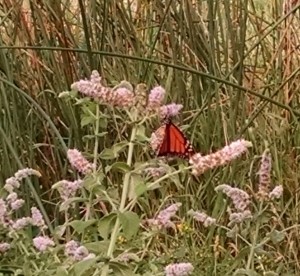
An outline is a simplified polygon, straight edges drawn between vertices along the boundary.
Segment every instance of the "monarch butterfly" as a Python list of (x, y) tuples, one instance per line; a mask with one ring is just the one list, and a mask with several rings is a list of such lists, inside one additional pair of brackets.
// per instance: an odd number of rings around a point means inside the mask
[(157, 129), (152, 138), (152, 147), (156, 152), (157, 156), (178, 156), (184, 158), (188, 158), (194, 154), (195, 152), (189, 140), (185, 136), (181, 130), (174, 124), (173, 124), (169, 118), (164, 125)]

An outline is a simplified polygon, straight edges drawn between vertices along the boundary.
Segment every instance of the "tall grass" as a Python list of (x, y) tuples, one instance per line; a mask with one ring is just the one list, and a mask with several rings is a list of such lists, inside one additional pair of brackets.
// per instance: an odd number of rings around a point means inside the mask
[[(167, 89), (166, 102), (176, 102), (184, 105), (184, 111), (177, 121), (197, 150), (203, 154), (211, 153), (238, 138), (243, 137), (253, 143), (252, 149), (247, 157), (231, 165), (208, 172), (196, 179), (185, 173), (172, 179), (177, 185), (163, 185), (159, 190), (149, 192), (149, 196), (135, 209), (146, 217), (153, 216), (160, 206), (172, 199), (183, 199), (182, 215), (191, 208), (204, 210), (214, 217), (227, 212), (222, 198), (214, 192), (215, 185), (230, 183), (254, 193), (257, 189), (257, 178), (255, 174), (259, 166), (259, 156), (269, 147), (273, 158), (273, 179), (284, 186), (284, 196), (278, 207), (282, 213), (278, 215), (278, 230), (287, 230), (284, 242), (267, 249), (262, 253), (255, 247), (251, 265), (247, 262), (248, 251), (243, 252), (239, 244), (229, 241), (223, 230), (205, 229), (181, 236), (174, 235), (166, 236), (164, 240), (154, 240), (150, 247), (152, 251), (166, 252), (175, 260), (187, 259), (197, 264), (199, 275), (218, 275), (222, 273), (230, 273), (239, 268), (250, 268), (257, 272), (273, 271), (281, 275), (299, 274), (298, 248), (298, 226), (299, 139), (299, 52), (298, 45), (299, 5), (291, 1), (190, 1), (77, 1), (5, 1), (1, 4), (0, 27), (0, 172), (0, 182), (3, 183), (20, 168), (31, 167), (40, 171), (42, 175), (39, 182), (22, 186), (22, 195), (26, 198), (27, 208), (23, 214), (28, 214), (31, 203), (37, 203), (54, 228), (63, 219), (56, 205), (59, 196), (51, 189), (51, 185), (62, 179), (71, 179), (75, 177), (66, 161), (67, 148), (77, 148), (95, 158), (102, 168), (105, 185), (118, 194), (115, 199), (118, 206), (122, 189), (123, 174), (108, 172), (109, 177), (105, 177), (105, 168), (113, 166), (113, 162), (95, 154), (120, 142), (129, 140), (133, 124), (112, 109), (97, 111), (99, 121), (96, 148), (94, 143), (95, 129), (85, 120), (97, 109), (92, 103), (57, 97), (61, 92), (70, 90), (71, 83), (89, 76), (94, 69), (98, 70), (108, 86), (112, 87), (125, 80), (134, 85), (145, 83), (148, 89), (156, 85), (161, 85)], [(150, 150), (145, 147), (139, 147), (132, 153), (134, 161), (143, 163), (152, 160)], [(158, 120), (146, 121), (145, 136), (150, 137), (151, 132), (159, 126)], [(119, 162), (126, 162), (128, 156), (125, 150), (119, 157)], [(144, 246), (142, 238), (133, 245), (138, 248)], [(182, 167), (180, 160), (174, 167)], [(147, 266), (142, 259), (141, 267)]]

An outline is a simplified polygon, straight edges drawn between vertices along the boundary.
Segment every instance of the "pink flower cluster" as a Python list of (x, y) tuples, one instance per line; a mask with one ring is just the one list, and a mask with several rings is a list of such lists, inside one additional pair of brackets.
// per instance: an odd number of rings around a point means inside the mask
[(171, 264), (165, 267), (165, 275), (168, 276), (185, 276), (189, 275), (193, 272), (194, 268), (192, 264), (190, 263), (177, 263), (175, 264)]
[(154, 178), (158, 178), (166, 174), (166, 169), (162, 167), (150, 167), (145, 169), (145, 173), (152, 176)]
[(134, 102), (134, 96), (133, 92), (124, 87), (117, 88), (116, 90), (106, 87), (101, 84), (101, 78), (98, 72), (95, 69), (92, 73), (90, 80), (81, 80), (72, 84), (70, 89), (76, 90), (85, 95), (95, 99), (101, 103), (107, 104), (120, 107), (127, 107), (131, 106)]
[(89, 252), (87, 248), (83, 246), (80, 246), (79, 243), (73, 240), (70, 240), (65, 246), (65, 255), (72, 258), (77, 261), (83, 260), (90, 259), (95, 257), (95, 254)]
[(41, 252), (43, 252), (47, 250), (50, 247), (54, 246), (55, 244), (53, 240), (47, 236), (39, 236), (33, 239), (33, 243), (37, 250)]
[(72, 84), (71, 89), (78, 91), (84, 95), (92, 98), (101, 103), (123, 108), (129, 108), (134, 106), (142, 112), (140, 113), (158, 113), (161, 118), (169, 118), (177, 115), (183, 106), (179, 105), (173, 103), (169, 105), (162, 105), (165, 94), (165, 89), (160, 86), (154, 87), (150, 92), (147, 98), (147, 86), (142, 83), (137, 85), (136, 93), (133, 93), (131, 84), (125, 81), (122, 82), (114, 88), (105, 87), (101, 83), (101, 78), (98, 71), (94, 70), (91, 75), (90, 80), (81, 80)]
[(231, 199), (235, 209), (238, 211), (243, 211), (247, 209), (250, 203), (250, 196), (244, 191), (238, 188), (232, 187), (226, 184), (224, 184), (217, 186), (215, 189), (215, 191), (219, 191), (224, 193), (226, 195)]
[[(4, 199), (0, 198), (0, 223), (4, 228), (8, 228), (10, 232), (11, 231), (17, 231), (22, 229), (29, 225), (38, 226), (42, 231), (47, 227), (39, 210), (35, 207), (31, 207), (31, 217), (24, 217), (14, 220), (10, 219), (13, 212), (21, 208), (24, 203), (24, 199), (19, 199), (17, 194), (14, 190), (20, 188), (20, 181), (24, 178), (30, 175), (35, 175), (40, 176), (39, 172), (32, 169), (27, 168), (17, 172), (14, 176), (6, 180), (5, 189), (10, 193)], [(3, 253), (10, 249), (10, 244), (6, 243), (0, 243), (0, 253)], [(34, 240), (34, 245), (39, 245), (38, 240)]]
[(283, 188), (281, 184), (275, 187), (272, 191), (270, 191), (271, 183), (271, 177), (272, 161), (271, 154), (269, 150), (270, 149), (266, 149), (262, 155), (260, 167), (258, 172), (259, 178), (257, 197), (261, 200), (265, 200), (272, 199), (270, 200), (278, 199), (282, 196), (283, 192)]
[(259, 196), (262, 200), (263, 199), (267, 197), (270, 190), (271, 179), (271, 175), (272, 161), (270, 152), (267, 148), (267, 150), (265, 150), (262, 156), (260, 168), (258, 172), (259, 177), (259, 181), (258, 198)]
[(9, 243), (3, 242), (5, 243), (0, 243), (0, 253), (4, 253), (10, 249), (10, 247), (11, 247)]
[(182, 204), (180, 203), (174, 203), (165, 209), (159, 212), (159, 214), (153, 219), (148, 219), (147, 221), (149, 225), (157, 226), (160, 228), (175, 228), (175, 226), (171, 219), (175, 215), (179, 208)]
[(230, 221), (228, 225), (229, 226), (240, 223), (247, 219), (251, 219), (252, 218), (251, 211), (247, 208), (249, 208), (250, 200), (250, 196), (244, 191), (240, 189), (233, 187), (230, 186), (226, 184), (223, 184), (216, 187), (214, 191), (219, 191), (224, 193), (226, 195), (231, 199), (236, 212), (234, 212), (230, 213), (229, 217), (229, 221)]
[(67, 156), (69, 161), (74, 168), (78, 171), (86, 175), (87, 174), (91, 173), (94, 170), (95, 166), (95, 165), (87, 161), (87, 160), (82, 154), (79, 150), (75, 149), (69, 149), (67, 152)]
[(47, 228), (47, 227), (45, 224), (43, 217), (41, 213), (36, 207), (32, 207), (31, 210), (31, 217), (25, 217), (15, 220), (17, 221), (10, 220), (10, 222), (9, 223), (13, 230), (20, 230), (25, 228), (26, 226), (31, 225), (39, 227), (40, 230), (43, 230)]
[(20, 230), (29, 225), (37, 226), (42, 230), (46, 229), (47, 227), (39, 210), (35, 207), (31, 207), (31, 217), (24, 217), (14, 220), (11, 219), (13, 212), (19, 209), (23, 206), (25, 201), (23, 199), (19, 199), (17, 194), (15, 190), (20, 187), (20, 181), (24, 178), (31, 175), (41, 176), (39, 172), (32, 169), (27, 168), (17, 171), (14, 176), (7, 179), (4, 187), (9, 193), (4, 199), (0, 199), (0, 223), (6, 228), (12, 231)]
[(216, 219), (209, 216), (203, 212), (196, 211), (192, 210), (190, 210), (189, 212), (188, 210), (188, 215), (191, 215), (195, 220), (200, 222), (203, 223), (204, 227), (208, 227), (216, 224)]
[(10, 193), (12, 193), (14, 189), (18, 189), (20, 186), (20, 181), (29, 176), (34, 175), (40, 177), (41, 175), (39, 172), (33, 169), (29, 168), (24, 168), (26, 169), (22, 169), (16, 172), (14, 176), (9, 178), (5, 181), (4, 189)]
[(80, 179), (79, 179), (72, 182), (72, 181), (63, 180), (58, 183), (57, 182), (58, 190), (63, 201), (65, 201), (72, 197), (74, 197), (78, 189), (80, 189), (83, 185), (83, 181)]
[(247, 151), (248, 147), (252, 146), (251, 142), (241, 139), (234, 142), (220, 150), (214, 153), (204, 156), (199, 153), (197, 153), (191, 157), (189, 161), (192, 166), (192, 174), (198, 176), (202, 174), (206, 171), (222, 165), (224, 165), (237, 158), (241, 155)]

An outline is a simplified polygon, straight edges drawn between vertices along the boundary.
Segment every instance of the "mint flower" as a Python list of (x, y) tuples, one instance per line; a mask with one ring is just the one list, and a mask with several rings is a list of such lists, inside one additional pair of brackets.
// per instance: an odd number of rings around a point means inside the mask
[(204, 156), (199, 153), (197, 153), (190, 158), (189, 162), (192, 166), (192, 174), (198, 176), (202, 174), (206, 171), (222, 165), (224, 165), (237, 158), (241, 155), (247, 151), (248, 147), (252, 146), (251, 142), (241, 139), (234, 142), (220, 150), (214, 153)]
[(78, 171), (84, 174), (86, 174), (90, 173), (94, 170), (95, 166), (95, 165), (87, 161), (87, 160), (82, 154), (79, 150), (75, 149), (69, 149), (67, 152), (67, 156), (72, 166)]

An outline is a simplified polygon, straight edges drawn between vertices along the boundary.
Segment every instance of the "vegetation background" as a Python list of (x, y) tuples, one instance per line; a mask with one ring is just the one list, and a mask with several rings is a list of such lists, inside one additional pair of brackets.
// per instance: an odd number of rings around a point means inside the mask
[[(299, 2), (295, 0), (193, 1), (138, 1), (61, 1), (22, 1), (2, 0), (0, 6), (0, 184), (21, 168), (30, 167), (41, 171), (42, 177), (31, 185), (22, 185), (22, 194), (26, 201), (25, 214), (33, 202), (37, 202), (47, 213), (53, 229), (59, 225), (62, 218), (57, 206), (58, 198), (50, 187), (57, 181), (74, 177), (66, 160), (66, 149), (75, 147), (93, 157), (93, 145), (89, 135), (93, 135), (93, 129), (86, 121), (86, 112), (73, 101), (57, 97), (61, 92), (70, 90), (71, 83), (90, 76), (92, 70), (98, 70), (105, 83), (111, 87), (124, 80), (133, 84), (146, 83), (149, 90), (156, 85), (162, 85), (167, 91), (166, 102), (182, 103), (184, 111), (177, 121), (198, 151), (206, 155), (243, 136), (254, 144), (247, 156), (229, 166), (210, 171), (197, 180), (185, 172), (172, 183), (167, 179), (157, 194), (147, 197), (140, 211), (144, 217), (152, 217), (157, 211), (159, 206), (166, 203), (171, 197), (181, 200), (183, 204), (181, 216), (191, 208), (204, 210), (212, 216), (226, 213), (226, 207), (214, 191), (215, 186), (224, 183), (231, 183), (252, 193), (257, 190), (257, 171), (259, 167), (260, 156), (266, 147), (270, 148), (273, 160), (272, 183), (284, 185), (284, 195), (277, 205), (276, 213), (270, 212), (266, 217), (258, 238), (264, 240), (267, 231), (275, 228), (285, 235), (282, 241), (259, 247), (251, 238), (255, 232), (252, 227), (246, 228), (249, 244), (229, 239), (221, 229), (191, 228), (183, 233), (169, 233), (152, 241), (148, 258), (141, 259), (134, 272), (144, 276), (143, 271), (159, 269), (171, 261), (188, 261), (194, 264), (196, 275), (231, 275), (238, 269), (248, 268), (241, 275), (300, 275), (299, 253), (299, 147), (300, 143), (299, 122), (299, 60)], [(123, 116), (117, 118), (107, 111), (107, 119), (103, 124), (103, 134), (98, 137), (100, 149), (107, 148), (118, 142), (128, 139), (130, 126)], [(151, 159), (150, 150), (144, 147), (135, 147), (134, 162), (146, 162)], [(122, 189), (123, 173), (111, 171), (109, 176), (117, 191)], [(141, 239), (119, 245), (118, 250), (144, 246)], [(145, 127), (147, 137), (160, 125), (157, 119)], [(116, 160), (97, 157), (102, 167), (112, 166)], [(8, 259), (11, 265), (4, 269), (22, 268), (22, 264), (15, 258)], [(126, 161), (127, 153), (123, 151), (118, 161)], [(51, 266), (43, 259), (43, 271)], [(37, 192), (38, 198), (33, 196), (33, 189)], [(178, 161), (181, 167), (185, 162)]]

